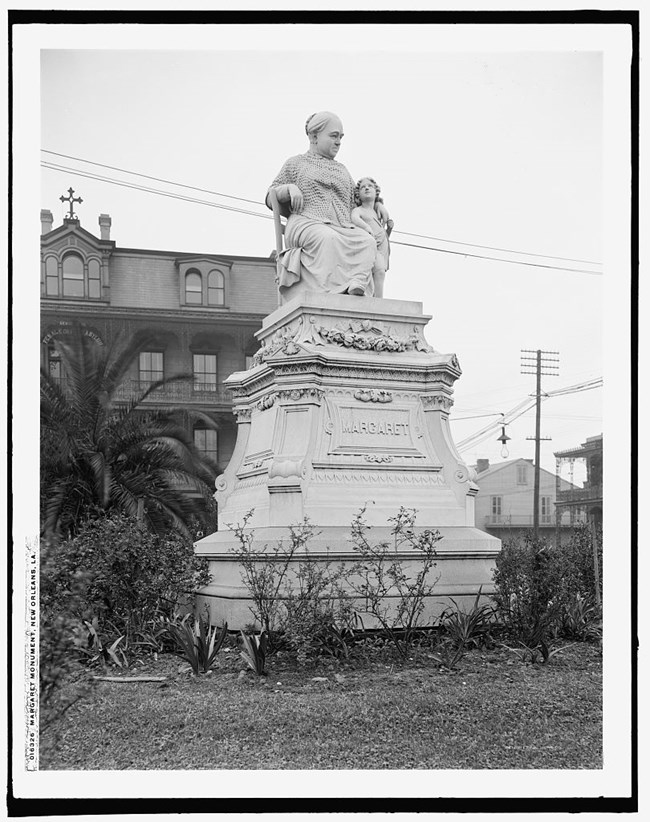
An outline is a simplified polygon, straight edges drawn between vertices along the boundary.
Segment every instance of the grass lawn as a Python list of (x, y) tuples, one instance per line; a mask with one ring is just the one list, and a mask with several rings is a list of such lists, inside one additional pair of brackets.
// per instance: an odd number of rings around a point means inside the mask
[(443, 669), (424, 654), (405, 666), (383, 658), (353, 663), (324, 662), (298, 670), (275, 655), (268, 660), (268, 678), (257, 679), (252, 672), (241, 674), (243, 663), (234, 649), (220, 652), (214, 672), (194, 679), (181, 659), (166, 655), (123, 673), (166, 676), (165, 683), (127, 683), (97, 682), (92, 691), (55, 722), (41, 737), (41, 769), (101, 770), (112, 769), (594, 769), (602, 768), (602, 678), (600, 648), (583, 643), (566, 647), (545, 665), (524, 664), (507, 649), (468, 652), (453, 672)]

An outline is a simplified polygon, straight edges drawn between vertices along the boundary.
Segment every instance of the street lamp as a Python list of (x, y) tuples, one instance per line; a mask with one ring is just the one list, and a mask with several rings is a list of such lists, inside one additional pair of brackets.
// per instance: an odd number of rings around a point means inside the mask
[(509, 451), (507, 446), (507, 442), (511, 439), (505, 432), (505, 423), (502, 427), (502, 431), (500, 436), (496, 439), (502, 443), (501, 453), (501, 457), (505, 459), (509, 456)]

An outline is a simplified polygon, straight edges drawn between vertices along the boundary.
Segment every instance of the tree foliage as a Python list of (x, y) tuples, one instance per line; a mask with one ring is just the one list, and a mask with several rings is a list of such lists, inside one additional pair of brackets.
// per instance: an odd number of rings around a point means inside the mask
[(207, 526), (213, 504), (211, 486), (218, 467), (197, 451), (177, 412), (143, 407), (143, 401), (157, 389), (174, 381), (190, 379), (186, 374), (157, 381), (129, 400), (120, 400), (121, 388), (137, 355), (154, 341), (150, 332), (139, 332), (127, 341), (120, 337), (110, 346), (98, 345), (78, 324), (71, 327), (69, 335), (54, 342), (61, 360), (63, 381), (59, 382), (43, 369), (41, 375), (41, 524), (43, 536), (50, 541), (73, 535), (81, 523), (98, 512), (117, 510), (134, 517), (141, 512), (147, 525), (158, 534), (173, 529), (189, 536), (191, 524)]

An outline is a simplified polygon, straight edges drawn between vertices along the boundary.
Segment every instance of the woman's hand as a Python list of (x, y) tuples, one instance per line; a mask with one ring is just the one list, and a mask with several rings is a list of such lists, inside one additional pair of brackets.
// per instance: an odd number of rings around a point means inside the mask
[(302, 210), (304, 201), (303, 195), (299, 188), (294, 184), (287, 184), (287, 198), (290, 202), (291, 210), (293, 212), (298, 212)]

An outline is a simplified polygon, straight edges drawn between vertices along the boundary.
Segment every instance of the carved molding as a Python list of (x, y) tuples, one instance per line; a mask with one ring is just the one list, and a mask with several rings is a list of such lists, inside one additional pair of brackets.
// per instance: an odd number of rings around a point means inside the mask
[(425, 411), (430, 410), (440, 410), (448, 412), (450, 411), (454, 403), (453, 398), (443, 394), (436, 394), (432, 395), (425, 395), (421, 397), (423, 407)]
[(274, 363), (273, 367), (277, 376), (294, 376), (308, 374), (316, 375), (320, 377), (330, 377), (338, 379), (371, 380), (375, 383), (389, 381), (410, 382), (414, 384), (414, 391), (425, 390), (424, 379), (429, 383), (433, 382), (451, 387), (457, 378), (451, 373), (437, 369), (433, 372), (413, 366), (392, 368), (372, 363), (364, 363), (357, 365), (333, 364), (311, 361), (310, 362)]
[(252, 413), (252, 408), (234, 408), (233, 412), (236, 418), (236, 423), (245, 423), (250, 422)]
[(353, 396), (358, 400), (362, 402), (387, 403), (392, 402), (393, 396), (391, 391), (370, 389), (370, 390), (360, 389), (355, 391)]
[(239, 491), (245, 490), (261, 486), (266, 485), (268, 481), (268, 477), (267, 472), (260, 472), (260, 473), (244, 476), (243, 478), (239, 478), (239, 473), (236, 488)]
[(317, 470), (313, 472), (311, 483), (328, 483), (351, 484), (364, 483), (382, 485), (404, 485), (437, 486), (445, 485), (444, 477), (441, 472), (433, 473), (416, 473), (412, 472), (404, 473), (395, 470), (391, 471), (383, 471), (379, 468), (371, 472), (340, 470)]

